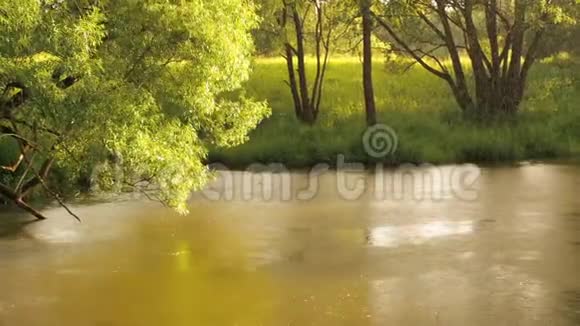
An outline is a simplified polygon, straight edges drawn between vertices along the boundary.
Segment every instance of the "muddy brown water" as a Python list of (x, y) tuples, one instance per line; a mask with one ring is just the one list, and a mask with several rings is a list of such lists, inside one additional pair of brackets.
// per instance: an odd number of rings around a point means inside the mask
[[(230, 199), (222, 193), (233, 185), (220, 181), (211, 189), (220, 189), (221, 199), (212, 201), (197, 193), (191, 201), (191, 214), (182, 217), (155, 203), (137, 200), (72, 205), (84, 221), (80, 225), (58, 208), (47, 210), (49, 221), (28, 224), (29, 217), (7, 212), (0, 214), (0, 325), (120, 325), (462, 325), (580, 325), (580, 166), (538, 165), (531, 166), (484, 169), (474, 188), (478, 198), (466, 200), (444, 190), (438, 198), (393, 195), (395, 190), (385, 199), (369, 193), (347, 200), (337, 190), (335, 173), (321, 175), (315, 197), (298, 199), (297, 190), (308, 184), (304, 172), (291, 175), (291, 198), (265, 198), (252, 187), (234, 191)], [(431, 195), (435, 188), (415, 183), (399, 191), (406, 194), (419, 190)], [(368, 181), (376, 175), (360, 174), (358, 180)]]

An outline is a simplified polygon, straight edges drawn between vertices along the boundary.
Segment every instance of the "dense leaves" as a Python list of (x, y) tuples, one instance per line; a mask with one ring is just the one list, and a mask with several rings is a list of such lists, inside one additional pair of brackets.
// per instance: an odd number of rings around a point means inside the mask
[[(148, 186), (147, 190), (172, 207), (185, 211), (185, 202), (191, 190), (202, 186), (209, 176), (203, 163), (209, 145), (232, 146), (245, 142), (248, 131), (255, 127), (269, 112), (265, 104), (246, 99), (230, 100), (220, 94), (238, 89), (248, 77), (253, 43), (249, 32), (257, 23), (253, 5), (247, 0), (198, 0), (178, 1), (142, 0), (103, 1), (93, 0), (75, 1), (61, 0), (0, 0), (0, 86), (3, 91), (1, 123), (4, 133), (18, 133), (22, 147), (29, 146), (33, 149), (25, 154), (25, 161), (46, 160), (56, 159), (56, 164), (71, 172), (72, 180), (91, 173), (95, 166), (106, 162), (116, 170), (114, 181), (132, 185)], [(93, 181), (107, 181), (106, 173), (92, 173)], [(24, 178), (35, 179), (34, 168), (26, 172), (22, 167), (19, 173), (27, 173)]]

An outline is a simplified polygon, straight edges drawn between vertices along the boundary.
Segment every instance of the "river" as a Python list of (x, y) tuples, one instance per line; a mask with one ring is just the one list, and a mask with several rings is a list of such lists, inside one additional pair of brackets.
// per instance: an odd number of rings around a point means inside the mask
[[(563, 165), (528, 165), (524, 166), (484, 168), (467, 195), (455, 194), (448, 188), (412, 182), (399, 189), (379, 189), (384, 196), (377, 196), (377, 190), (351, 195), (337, 190), (337, 174), (328, 171), (319, 176), (316, 191), (310, 195), (296, 191), (310, 184), (305, 173), (293, 173), (290, 178), (289, 193), (263, 196), (264, 187), (240, 187), (240, 173), (227, 182), (220, 178), (206, 194), (196, 193), (190, 202), (191, 213), (183, 217), (158, 204), (142, 200), (78, 203), (72, 206), (84, 223), (77, 222), (58, 208), (47, 209), (48, 221), (31, 223), (29, 217), (7, 212), (0, 213), (0, 326), (61, 325), (135, 326), (142, 325), (321, 325), (580, 325), (580, 166)], [(376, 180), (376, 173), (349, 174), (351, 191), (353, 182)], [(273, 189), (284, 181), (252, 180)]]

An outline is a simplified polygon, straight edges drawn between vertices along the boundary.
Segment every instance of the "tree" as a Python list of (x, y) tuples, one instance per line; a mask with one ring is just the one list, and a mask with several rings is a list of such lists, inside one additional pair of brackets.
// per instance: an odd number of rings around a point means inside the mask
[(280, 36), (281, 32), (279, 17), (281, 6), (280, 0), (254, 0), (258, 8), (257, 12), (259, 16), (260, 20), (259, 26), (252, 31), (253, 36), (256, 44), (256, 54), (264, 56), (278, 56), (283, 50), (283, 40)]
[[(246, 99), (227, 100), (221, 94), (237, 89), (249, 75), (252, 40), (249, 32), (257, 23), (253, 6), (246, 0), (193, 0), (174, 2), (155, 0), (140, 1), (54, 0), (21, 0), (17, 2), (0, 0), (0, 86), (3, 90), (0, 102), (0, 137), (13, 139), (20, 150), (11, 165), (1, 168), (14, 174), (13, 182), (0, 184), (0, 195), (41, 219), (43, 215), (24, 202), (34, 188), (43, 187), (60, 200), (47, 182), (47, 178), (55, 165), (68, 171), (72, 180), (86, 175), (97, 165), (106, 161), (114, 162), (119, 169), (115, 180), (158, 199), (182, 212), (186, 212), (186, 202), (191, 190), (201, 188), (211, 175), (203, 163), (209, 145), (232, 146), (245, 142), (248, 133), (269, 113), (265, 104)], [(105, 172), (95, 180), (107, 185), (108, 178)]]
[[(575, 23), (573, 24), (561, 24), (547, 30), (544, 37), (544, 41), (540, 50), (539, 57), (542, 58), (551, 56), (560, 52), (567, 52), (577, 56), (580, 54), (580, 42), (577, 41), (580, 39), (580, 25)], [(568, 6), (566, 12), (569, 17), (571, 22), (577, 22), (580, 18), (580, 6)]]
[[(286, 36), (284, 44), (289, 80), (288, 85), (291, 91), (294, 104), (296, 117), (306, 123), (311, 124), (316, 121), (319, 111), (322, 97), (323, 85), (330, 52), (330, 43), (332, 28), (329, 24), (325, 11), (327, 5), (325, 1), (317, 0), (310, 0), (292, 1), (282, 0), (283, 7), (281, 11), (280, 24)], [(314, 55), (316, 62), (315, 77), (310, 88), (307, 75), (306, 56), (307, 31), (305, 29), (310, 19), (314, 19), (313, 32)], [(297, 67), (294, 67), (296, 57)], [(290, 41), (293, 36), (295, 41)], [(295, 77), (298, 72), (298, 78)]]
[(363, 50), (363, 84), (367, 125), (371, 126), (377, 123), (375, 98), (374, 93), (372, 71), (372, 39), (373, 23), (371, 13), (372, 0), (359, 0), (360, 11), (362, 18)]
[[(405, 0), (394, 0), (383, 3), (382, 12), (372, 14), (388, 34), (396, 46), (428, 71), (448, 83), (459, 106), (465, 111), (473, 111), (479, 114), (516, 113), (523, 99), (527, 77), (538, 56), (546, 32), (554, 25), (569, 20), (565, 8), (575, 5), (576, 0), (514, 0), (510, 1), (492, 0), (419, 0), (410, 2)], [(468, 82), (469, 74), (463, 61), (466, 56), (470, 64), (472, 83)], [(405, 30), (402, 26), (408, 26), (412, 24), (415, 28)], [(420, 32), (410, 36), (408, 30)], [(447, 57), (451, 64), (446, 62)]]

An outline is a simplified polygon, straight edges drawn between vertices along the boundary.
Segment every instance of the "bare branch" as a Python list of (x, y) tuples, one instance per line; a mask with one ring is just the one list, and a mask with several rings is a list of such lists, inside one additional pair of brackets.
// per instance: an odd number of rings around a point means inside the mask
[(451, 79), (451, 76), (447, 73), (443, 71), (440, 71), (432, 67), (427, 63), (411, 49), (409, 45), (398, 36), (396, 32), (392, 29), (390, 25), (379, 16), (372, 11), (371, 10), (371, 14), (375, 19), (388, 33), (394, 40), (398, 44), (412, 57), (423, 67), (430, 72), (440, 78), (447, 80)]

